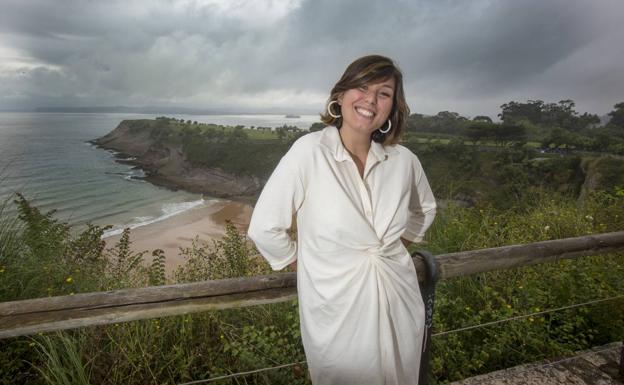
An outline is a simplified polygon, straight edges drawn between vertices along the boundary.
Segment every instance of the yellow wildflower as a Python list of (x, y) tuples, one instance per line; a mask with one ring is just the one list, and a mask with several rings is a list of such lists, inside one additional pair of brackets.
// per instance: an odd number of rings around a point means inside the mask
[(73, 278), (70, 276), (71, 277), (67, 277), (66, 280), (67, 283), (71, 283), (73, 282)]

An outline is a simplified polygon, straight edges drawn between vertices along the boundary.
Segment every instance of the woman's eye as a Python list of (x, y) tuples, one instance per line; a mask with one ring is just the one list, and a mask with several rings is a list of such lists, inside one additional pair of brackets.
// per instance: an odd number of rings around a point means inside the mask
[(382, 95), (380, 96), (388, 98), (392, 96), (388, 93), (384, 93), (386, 92), (380, 94)]
[(366, 85), (362, 85), (358, 88), (363, 91), (367, 91), (368, 90), (368, 86)]

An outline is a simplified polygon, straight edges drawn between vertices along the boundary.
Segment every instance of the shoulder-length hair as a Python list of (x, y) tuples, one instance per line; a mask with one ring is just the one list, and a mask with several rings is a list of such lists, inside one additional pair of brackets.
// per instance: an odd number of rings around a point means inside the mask
[(357, 59), (348, 66), (342, 76), (332, 89), (324, 111), (321, 115), (321, 121), (327, 125), (332, 125), (340, 129), (342, 125), (342, 117), (334, 118), (328, 112), (329, 107), (334, 115), (341, 115), (339, 106), (335, 103), (330, 106), (331, 102), (336, 101), (345, 91), (367, 84), (381, 82), (391, 78), (395, 79), (395, 89), (393, 99), (393, 105), (389, 118), (392, 124), (391, 132), (384, 134), (377, 130), (371, 134), (371, 140), (386, 145), (398, 143), (405, 128), (410, 111), (405, 99), (402, 73), (391, 59), (380, 55), (369, 55)]

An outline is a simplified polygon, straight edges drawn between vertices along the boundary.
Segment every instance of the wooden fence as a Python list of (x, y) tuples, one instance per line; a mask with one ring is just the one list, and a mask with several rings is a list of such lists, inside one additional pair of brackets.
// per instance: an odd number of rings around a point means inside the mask
[[(296, 298), (296, 273), (279, 273), (270, 275), (207, 281), (203, 282), (89, 293), (0, 303), (0, 339), (51, 331), (192, 313), (225, 308), (240, 307), (287, 301)], [(438, 255), (436, 261), (441, 279), (496, 270), (506, 269), (566, 259), (624, 251), (624, 231), (524, 244)], [(414, 260), (419, 277), (424, 277), (425, 267), (420, 257)]]

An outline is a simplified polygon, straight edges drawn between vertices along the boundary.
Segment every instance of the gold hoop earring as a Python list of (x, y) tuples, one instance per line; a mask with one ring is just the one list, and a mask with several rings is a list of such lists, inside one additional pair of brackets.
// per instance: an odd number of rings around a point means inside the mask
[(388, 119), (388, 127), (384, 130), (383, 131), (380, 127), (379, 131), (384, 134), (388, 133), (391, 130), (392, 124), (390, 119)]
[(327, 106), (327, 111), (330, 116), (336, 119), (340, 118), (342, 116), (340, 115), (334, 115), (331, 110), (331, 105), (334, 103), (338, 103), (338, 101), (336, 100), (332, 100)]

